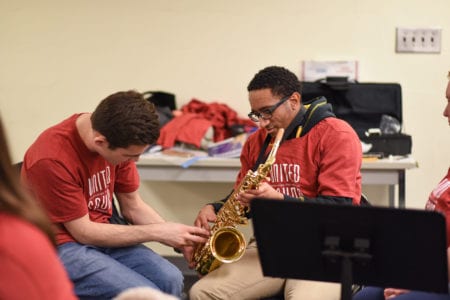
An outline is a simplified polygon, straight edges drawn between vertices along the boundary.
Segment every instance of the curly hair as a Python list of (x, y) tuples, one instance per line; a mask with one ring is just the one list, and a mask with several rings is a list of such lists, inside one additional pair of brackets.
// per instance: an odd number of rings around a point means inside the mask
[(285, 68), (277, 66), (269, 66), (259, 71), (253, 78), (250, 82), (247, 88), (248, 92), (255, 90), (263, 89), (268, 88), (272, 90), (272, 94), (283, 97), (288, 96), (295, 92), (301, 93), (302, 86), (296, 75), (290, 71)]
[(101, 101), (91, 116), (92, 128), (102, 134), (108, 140), (110, 149), (122, 148), (126, 148), (132, 145), (150, 145), (155, 143), (159, 136), (159, 119), (154, 105), (145, 99), (142, 94), (132, 90), (114, 93)]

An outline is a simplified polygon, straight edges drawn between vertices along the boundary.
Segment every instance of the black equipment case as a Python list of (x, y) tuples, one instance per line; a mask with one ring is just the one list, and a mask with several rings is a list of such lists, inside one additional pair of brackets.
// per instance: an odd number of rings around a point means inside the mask
[(402, 97), (401, 86), (396, 83), (368, 83), (348, 82), (345, 77), (329, 77), (325, 79), (312, 82), (303, 82), (302, 101), (306, 104), (315, 98), (323, 95), (333, 107), (333, 110), (337, 117), (347, 121), (355, 130), (361, 140), (366, 143), (373, 144), (370, 153), (381, 153), (386, 156), (389, 155), (405, 155), (411, 153), (412, 143), (411, 136), (400, 132), (392, 134), (369, 134), (369, 129), (379, 129), (382, 116), (385, 115), (395, 118), (401, 125), (403, 120), (402, 115)]

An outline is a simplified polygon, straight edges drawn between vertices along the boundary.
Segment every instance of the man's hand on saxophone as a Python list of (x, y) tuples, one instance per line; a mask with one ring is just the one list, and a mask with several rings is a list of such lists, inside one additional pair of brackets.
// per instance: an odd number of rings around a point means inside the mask
[[(212, 205), (208, 204), (203, 207), (199, 212), (194, 222), (194, 226), (206, 229), (206, 230), (210, 231), (211, 229), (210, 223), (214, 223), (217, 218), (216, 214)], [(193, 260), (193, 256), (195, 249), (197, 245), (192, 247), (184, 247), (181, 251), (188, 263), (189, 268), (194, 269), (195, 267), (195, 261)]]
[(256, 198), (260, 198), (277, 199), (282, 200), (284, 199), (284, 195), (273, 188), (268, 181), (262, 181), (258, 188), (254, 189), (250, 189), (242, 192), (238, 194), (237, 199), (243, 206), (249, 207), (252, 200)]
[(210, 223), (214, 223), (216, 220), (216, 214), (212, 205), (208, 204), (209, 205), (206, 205), (200, 210), (194, 223), (195, 226), (203, 228), (207, 230), (210, 230)]
[(190, 269), (192, 269), (195, 267), (195, 263), (193, 260), (193, 255), (195, 248), (195, 246), (186, 246), (178, 250), (183, 254), (183, 256), (186, 260)]

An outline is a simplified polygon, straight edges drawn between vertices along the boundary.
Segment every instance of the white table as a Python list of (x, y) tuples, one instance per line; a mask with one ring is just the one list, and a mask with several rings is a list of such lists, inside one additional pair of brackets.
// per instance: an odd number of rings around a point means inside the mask
[[(187, 158), (157, 154), (150, 155), (146, 154), (141, 157), (137, 164), (138, 170), (142, 180), (157, 181), (206, 182), (228, 182), (233, 183), (240, 168), (240, 161), (236, 158), (225, 158), (205, 157)], [(398, 186), (398, 207), (405, 208), (405, 170), (417, 167), (417, 162), (411, 157), (404, 158), (389, 158), (371, 161), (363, 161), (362, 166), (362, 184), (367, 185), (385, 185), (389, 186), (389, 206), (395, 207), (395, 187)]]

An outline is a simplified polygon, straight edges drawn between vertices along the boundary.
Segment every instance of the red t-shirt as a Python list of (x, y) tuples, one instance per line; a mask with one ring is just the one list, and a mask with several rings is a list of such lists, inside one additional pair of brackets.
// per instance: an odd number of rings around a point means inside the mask
[[(336, 118), (326, 118), (315, 125), (308, 133), (301, 137), (285, 140), (280, 146), (276, 154), (276, 160), (271, 169), (270, 176), (270, 183), (278, 191), (289, 196), (297, 198), (303, 196), (309, 197), (326, 196), (336, 196), (352, 198), (354, 204), (359, 204), (361, 193), (361, 175), (362, 151), (360, 141), (353, 129), (345, 122)], [(265, 129), (260, 129), (248, 138), (241, 154), (241, 162), (242, 166), (236, 182), (239, 183), (245, 175), (255, 164), (267, 134)]]
[(139, 177), (135, 163), (131, 161), (116, 165), (112, 165), (97, 153), (90, 151), (83, 142), (77, 130), (75, 123), (79, 113), (44, 131), (31, 146), (25, 154), (22, 170), (22, 178), (37, 199), (41, 201), (55, 226), (57, 245), (74, 240), (62, 223), (76, 219), (88, 214), (92, 221), (102, 223), (108, 223), (112, 213), (112, 202), (114, 193), (128, 193), (136, 191), (139, 186)]
[(450, 167), (447, 174), (444, 178), (443, 178), (431, 193), (425, 207), (428, 210), (434, 210), (440, 212), (444, 214), (446, 218), (447, 246), (448, 248), (450, 245)]
[(72, 284), (58, 257), (54, 248), (46, 236), (37, 228), (33, 225), (12, 215), (0, 213), (0, 299), (16, 300), (40, 300), (45, 299), (66, 300), (77, 299), (74, 293)]

